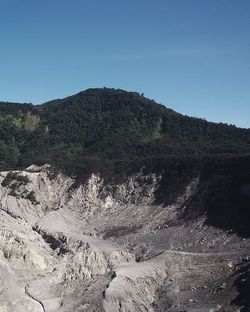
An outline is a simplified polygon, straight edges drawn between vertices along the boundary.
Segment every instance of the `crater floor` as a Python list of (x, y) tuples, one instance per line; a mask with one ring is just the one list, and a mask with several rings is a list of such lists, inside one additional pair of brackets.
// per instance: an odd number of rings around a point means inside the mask
[[(48, 166), (39, 167), (31, 166), (25, 170), (17, 172), (10, 177), (7, 172), (0, 172), (0, 252), (0, 312), (7, 312), (80, 312), (87, 311), (104, 312), (162, 311), (177, 312), (248, 311), (246, 291), (249, 284), (248, 263), (250, 258), (249, 239), (239, 237), (235, 233), (206, 225), (205, 215), (193, 221), (183, 222), (177, 217), (185, 204), (195, 192), (198, 179), (194, 179), (186, 188), (185, 192), (172, 205), (164, 206), (155, 203), (155, 194), (161, 177), (155, 175), (145, 176), (139, 173), (120, 184), (107, 184), (100, 176), (92, 175), (84, 184), (76, 186), (74, 180), (61, 174), (52, 175)], [(6, 182), (7, 174), (10, 181)]]

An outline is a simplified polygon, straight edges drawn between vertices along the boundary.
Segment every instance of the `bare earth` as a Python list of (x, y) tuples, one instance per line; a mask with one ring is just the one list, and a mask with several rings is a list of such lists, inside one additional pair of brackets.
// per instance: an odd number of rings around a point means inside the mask
[[(187, 186), (184, 194), (178, 198), (175, 204), (169, 206), (155, 205), (154, 197), (161, 177), (156, 175), (144, 176), (139, 173), (120, 185), (107, 184), (99, 177), (94, 175), (83, 185), (75, 187), (74, 180), (60, 174), (52, 176), (47, 166), (40, 167), (32, 166), (17, 174), (30, 178), (28, 183), (13, 181), (7, 186), (0, 186), (0, 312), (81, 312), (86, 311), (127, 312), (140, 311), (144, 312), (163, 311), (175, 312), (250, 311), (238, 304), (239, 292), (238, 282), (247, 282), (241, 269), (250, 257), (249, 240), (242, 238), (231, 232), (205, 225), (205, 216), (191, 222), (180, 222), (178, 216), (188, 200), (195, 192), (199, 180), (195, 179)], [(4, 179), (8, 172), (0, 172), (0, 184)], [(27, 195), (33, 191), (35, 201), (30, 200)]]

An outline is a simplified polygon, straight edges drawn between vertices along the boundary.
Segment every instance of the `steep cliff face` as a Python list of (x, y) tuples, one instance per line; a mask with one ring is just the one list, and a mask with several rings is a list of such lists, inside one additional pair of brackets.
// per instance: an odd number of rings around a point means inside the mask
[[(138, 172), (119, 183), (109, 182), (99, 175), (93, 174), (83, 183), (78, 184), (74, 179), (59, 173), (53, 174), (49, 166), (38, 167), (33, 165), (22, 171), (0, 172), (0, 311), (39, 311), (53, 312), (80, 311), (179, 311), (184, 308), (189, 311), (196, 309), (200, 311), (236, 311), (235, 301), (240, 294), (237, 288), (238, 277), (237, 266), (248, 254), (250, 240), (241, 238), (232, 232), (216, 228), (210, 225), (206, 209), (197, 211), (195, 203), (200, 201), (202, 188), (204, 184), (200, 176), (195, 176), (183, 187), (181, 192), (172, 203), (166, 204), (161, 201), (166, 177), (162, 174)], [(245, 183), (241, 189), (244, 198), (248, 196), (248, 188)]]

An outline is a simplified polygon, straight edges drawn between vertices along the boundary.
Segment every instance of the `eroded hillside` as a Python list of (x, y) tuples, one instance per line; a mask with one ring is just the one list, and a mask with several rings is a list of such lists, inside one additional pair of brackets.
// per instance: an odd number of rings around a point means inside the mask
[(218, 311), (223, 312), (250, 311), (249, 303), (250, 171), (250, 129), (239, 129), (232, 125), (211, 123), (204, 120), (181, 115), (134, 92), (104, 88), (86, 90), (73, 96), (39, 105), (10, 103), (0, 103), (0, 312), (7, 312), (83, 312), (145, 312)]
[[(24, 170), (12, 172), (1, 172), (0, 203), (0, 311), (5, 312), (30, 311), (35, 312), (104, 311), (109, 312), (124, 311), (172, 311), (249, 311), (246, 290), (249, 283), (247, 269), (249, 258), (249, 241), (230, 229), (230, 221), (227, 229), (216, 227), (211, 224), (206, 208), (197, 212), (196, 205), (202, 205), (201, 192), (204, 191), (203, 198), (210, 195), (201, 176), (195, 176), (184, 186), (181, 194), (171, 203), (167, 204), (167, 200), (163, 201), (163, 188), (167, 186), (165, 174), (147, 173), (139, 172), (128, 177), (121, 182), (107, 180), (99, 175), (93, 174), (82, 184), (61, 173), (54, 173), (49, 166), (31, 166)], [(249, 198), (249, 186), (244, 182), (241, 187), (242, 196)], [(213, 192), (215, 198), (221, 193)]]

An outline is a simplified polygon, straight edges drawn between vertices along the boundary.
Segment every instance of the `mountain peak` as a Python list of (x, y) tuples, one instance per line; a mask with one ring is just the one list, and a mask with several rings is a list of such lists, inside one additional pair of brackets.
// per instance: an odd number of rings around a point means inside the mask
[(146, 98), (141, 94), (118, 89), (106, 88), (91, 88), (68, 97), (48, 102), (39, 106), (4, 103), (0, 104), (0, 127), (1, 143), (0, 168), (5, 169), (17, 168), (34, 164), (50, 163), (62, 168), (69, 167), (83, 168), (87, 170), (103, 170), (120, 171), (166, 162), (170, 159), (180, 159), (184, 160), (191, 157), (201, 159), (208, 156), (217, 157), (236, 157), (250, 154), (250, 131), (223, 124), (210, 123), (204, 120), (181, 115), (152, 100)]

